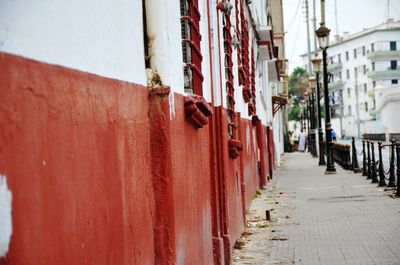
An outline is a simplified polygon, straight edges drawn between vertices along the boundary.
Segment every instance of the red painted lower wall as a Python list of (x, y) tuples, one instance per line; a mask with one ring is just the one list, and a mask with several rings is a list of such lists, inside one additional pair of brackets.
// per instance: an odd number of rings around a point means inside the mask
[(12, 203), (13, 231), (9, 251), (5, 259), (0, 260), (1, 264), (154, 264), (152, 213), (154, 205), (150, 168), (149, 132), (142, 129), (148, 127), (148, 93), (144, 87), (105, 78), (1, 53), (0, 58), (0, 125), (0, 172), (6, 176), (13, 198)]
[(261, 174), (260, 181), (261, 187), (264, 187), (268, 178), (270, 170), (269, 158), (270, 156), (268, 151), (269, 149), (268, 135), (267, 126), (265, 126), (260, 123), (257, 126), (258, 145), (260, 149), (260, 170)]
[[(170, 119), (168, 90), (154, 91), (142, 86), (43, 63), (0, 52), (0, 173), (5, 175), (13, 196), (12, 206), (13, 230), (9, 252), (6, 257), (0, 259), (0, 265), (23, 264), (230, 264), (233, 244), (245, 228), (245, 212), (260, 181), (269, 171), (269, 151), (266, 126), (252, 126), (251, 121), (237, 117), (238, 136), (244, 148), (237, 159), (230, 158), (228, 148), (227, 111), (220, 107), (214, 107), (208, 125), (196, 130), (185, 118), (183, 95), (175, 95), (175, 116)], [(258, 172), (258, 159), (262, 167), (262, 177)]]
[(233, 159), (229, 156), (228, 145), (228, 141), (227, 110), (220, 107), (216, 107), (214, 112), (216, 121), (219, 125), (217, 131), (217, 139), (218, 167), (219, 171), (218, 173), (220, 192), (220, 204), (221, 211), (220, 215), (221, 223), (221, 233), (224, 244), (225, 252), (225, 265), (231, 258), (231, 252), (233, 245), (236, 240), (244, 230), (243, 207), (242, 192), (240, 160), (239, 158)]
[(175, 116), (171, 121), (171, 135), (172, 157), (173, 179), (173, 187), (175, 222), (176, 264), (213, 264), (212, 234), (210, 192), (210, 140), (208, 128), (196, 129), (189, 123), (185, 119), (184, 108), (183, 103), (184, 99), (182, 95), (175, 94)]
[(257, 139), (257, 127), (253, 125), (251, 121), (245, 119), (241, 119), (240, 124), (240, 138), (243, 145), (243, 150), (241, 153), (240, 157), (242, 172), (243, 181), (242, 190), (244, 190), (244, 211), (250, 207), (251, 200), (255, 190), (260, 187), (260, 173), (258, 169), (259, 157), (260, 150), (258, 146)]
[(275, 171), (275, 163), (274, 144), (273, 135), (273, 131), (271, 127), (269, 127), (267, 128), (268, 140), (268, 146), (269, 164), (269, 171), (272, 178), (272, 173), (274, 169)]

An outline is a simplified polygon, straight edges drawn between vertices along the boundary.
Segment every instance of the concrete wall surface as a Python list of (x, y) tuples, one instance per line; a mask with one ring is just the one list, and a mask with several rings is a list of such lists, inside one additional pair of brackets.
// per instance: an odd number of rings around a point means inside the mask
[[(245, 229), (246, 211), (257, 188), (263, 188), (272, 175), (282, 149), (282, 122), (281, 111), (273, 115), (272, 95), (278, 95), (279, 72), (273, 53), (272, 29), (267, 26), (267, 1), (251, 2), (238, 0), (227, 3), (206, 0), (174, 1), (153, 0), (133, 1), (124, 0), (50, 1), (5, 0), (0, 3), (0, 265), (73, 264), (195, 264), (231, 264), (233, 245)], [(263, 30), (263, 40), (259, 39), (259, 27)]]
[(66, 1), (56, 0), (29, 1), (23, 0), (6, 0), (0, 2), (0, 51), (15, 54), (49, 63), (61, 65), (111, 78), (142, 84), (146, 85), (146, 77), (144, 65), (144, 55), (142, 5), (140, 1), (118, 0), (113, 1), (103, 0), (88, 0), (84, 2), (77, 0)]
[(244, 229), (246, 210), (255, 191), (271, 172), (273, 152), (272, 131), (260, 123), (254, 124), (237, 113), (238, 135), (243, 147), (242, 156), (232, 159), (228, 149), (227, 110), (221, 107), (213, 108), (208, 125), (196, 130), (185, 116), (185, 96), (175, 93), (176, 118), (169, 119), (169, 89), (151, 90), (143, 86), (44, 63), (0, 52), (0, 91), (8, 91), (0, 98), (0, 173), (6, 178), (12, 198), (12, 234), (7, 254), (0, 259), (0, 264), (186, 264), (220, 264), (231, 261), (231, 251), (234, 243)]

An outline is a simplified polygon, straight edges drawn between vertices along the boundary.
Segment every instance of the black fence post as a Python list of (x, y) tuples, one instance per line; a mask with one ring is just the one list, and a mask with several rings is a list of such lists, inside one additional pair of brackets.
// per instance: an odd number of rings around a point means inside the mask
[(358, 173), (361, 172), (361, 171), (358, 164), (357, 152), (355, 144), (355, 139), (356, 138), (352, 137), (352, 168), (354, 173)]
[(389, 169), (390, 174), (389, 178), (388, 187), (396, 187), (395, 178), (395, 150), (396, 142), (397, 141), (393, 140), (391, 142), (391, 152), (390, 167), (390, 171)]
[(372, 179), (371, 164), (370, 149), (370, 143), (371, 142), (367, 141), (368, 158), (367, 169), (367, 179)]
[(377, 186), (386, 186), (385, 175), (383, 163), (382, 154), (382, 143), (380, 142), (378, 142), (379, 150), (379, 185)]
[(371, 145), (372, 161), (371, 168), (372, 166), (372, 183), (377, 183), (379, 182), (377, 178), (376, 164), (375, 157), (374, 148), (374, 144), (372, 141)]
[(397, 190), (396, 195), (399, 196), (400, 196), (400, 143), (396, 145), (396, 149), (397, 165)]
[(363, 148), (363, 152), (362, 150), (363, 156), (363, 163), (362, 176), (367, 176), (367, 168), (366, 159), (365, 146), (365, 142), (366, 141), (362, 140)]

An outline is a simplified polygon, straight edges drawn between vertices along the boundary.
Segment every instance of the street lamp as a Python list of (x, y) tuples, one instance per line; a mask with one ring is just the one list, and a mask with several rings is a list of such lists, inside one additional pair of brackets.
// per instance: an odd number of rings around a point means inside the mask
[(310, 76), (309, 79), (309, 84), (310, 90), (311, 92), (309, 96), (310, 108), (310, 125), (311, 129), (310, 140), (311, 153), (313, 157), (317, 157), (316, 138), (316, 131), (317, 123), (316, 119), (315, 94), (316, 86), (315, 88), (316, 80), (315, 76)]
[(321, 117), (321, 111), (320, 98), (321, 100), (319, 73), (320, 75), (321, 69), (321, 61), (322, 61), (318, 56), (318, 54), (315, 54), (314, 58), (312, 59), (313, 69), (316, 75), (315, 80), (314, 78), (311, 82), (312, 87), (316, 87), (317, 91), (317, 101), (316, 99), (317, 105), (318, 127), (318, 132), (319, 152), (319, 165), (326, 165), (324, 148), (323, 135)]
[(333, 147), (332, 137), (331, 118), (329, 102), (328, 80), (327, 63), (327, 53), (326, 51), (328, 47), (329, 43), (329, 37), (330, 29), (325, 26), (322, 22), (321, 25), (315, 32), (321, 49), (322, 49), (323, 59), (323, 78), (324, 90), (325, 112), (325, 129), (326, 137), (327, 159), (327, 163), (326, 174), (332, 174), (336, 173), (335, 167), (332, 154), (332, 145)]
[(306, 91), (303, 96), (303, 98), (301, 102), (303, 106), (303, 129), (306, 133), (307, 129), (308, 120), (307, 113), (307, 103), (306, 99), (308, 94)]
[(309, 92), (305, 92), (306, 108), (307, 126), (307, 140), (308, 152), (311, 153), (312, 153), (312, 145), (311, 136), (312, 132), (311, 131), (312, 127), (311, 112), (311, 107), (310, 94)]
[(328, 48), (329, 42), (329, 37), (330, 29), (325, 26), (325, 25), (321, 23), (321, 26), (317, 29), (315, 33), (316, 33), (318, 40), (319, 45), (322, 50), (324, 50)]

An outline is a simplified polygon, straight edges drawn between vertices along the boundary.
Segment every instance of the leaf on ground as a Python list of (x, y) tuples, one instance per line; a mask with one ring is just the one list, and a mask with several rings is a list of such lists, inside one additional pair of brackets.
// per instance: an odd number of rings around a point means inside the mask
[(268, 240), (277, 241), (284, 241), (288, 240), (288, 238), (279, 236), (275, 236), (271, 238)]
[(269, 227), (270, 226), (270, 222), (268, 221), (263, 221), (265, 222), (260, 222), (256, 224), (257, 229), (258, 228), (262, 228)]
[(241, 236), (243, 237), (247, 237), (253, 234), (254, 233), (248, 232), (250, 231), (246, 231), (242, 233)]
[(239, 239), (239, 240), (236, 241), (234, 245), (234, 249), (242, 250), (245, 245), (245, 242), (244, 241)]

